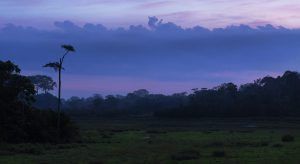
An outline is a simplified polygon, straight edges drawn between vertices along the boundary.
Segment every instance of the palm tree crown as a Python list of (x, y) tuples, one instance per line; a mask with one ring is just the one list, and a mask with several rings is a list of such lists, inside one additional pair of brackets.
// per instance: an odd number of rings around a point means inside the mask
[(62, 45), (61, 47), (67, 51), (74, 52), (75, 52), (75, 50), (73, 46), (71, 45)]

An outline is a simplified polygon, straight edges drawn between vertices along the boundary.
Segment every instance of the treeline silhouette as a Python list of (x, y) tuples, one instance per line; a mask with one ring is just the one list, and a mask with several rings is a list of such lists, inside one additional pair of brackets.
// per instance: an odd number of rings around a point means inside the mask
[[(60, 131), (58, 131), (56, 122), (58, 114), (56, 112), (49, 110), (42, 110), (32, 107), (32, 105), (35, 101), (35, 97), (36, 89), (30, 78), (20, 75), (21, 71), (19, 67), (10, 61), (0, 61), (0, 142), (12, 142), (16, 143), (23, 142), (68, 142), (73, 140), (78, 134), (77, 128), (67, 115), (61, 113), (61, 120)], [(47, 79), (51, 82), (54, 81)]]
[[(176, 94), (169, 96), (161, 94), (150, 94), (146, 89), (140, 89), (124, 96), (120, 95), (110, 95), (103, 97), (101, 95), (97, 94), (87, 98), (82, 98), (74, 96), (68, 99), (62, 99), (62, 108), (65, 113), (74, 116), (95, 116), (112, 117), (117, 116), (140, 115), (153, 115), (154, 111), (161, 110), (172, 108), (180, 107), (182, 99), (186, 99), (186, 93)], [(36, 95), (36, 101), (34, 105), (39, 108), (49, 109), (50, 108), (55, 110), (56, 106), (57, 97), (56, 97), (49, 93)]]
[(269, 76), (256, 80), (252, 83), (242, 85), (238, 88), (234, 83), (226, 83), (211, 89), (207, 89), (195, 90), (194, 93), (188, 96), (189, 101), (188, 104), (182, 107), (159, 111), (155, 113), (156, 116), (167, 117), (201, 117), (205, 116), (214, 117), (255, 117), (259, 116), (266, 117), (291, 116), (300, 116), (300, 75), (298, 72), (286, 71), (283, 75), (275, 78)]
[[(103, 97), (97, 94), (91, 97), (85, 98), (73, 97), (63, 101), (63, 110), (68, 114), (74, 116), (81, 116), (86, 115), (94, 116), (96, 115), (106, 117), (136, 115), (144, 115), (160, 117), (188, 118), (191, 117), (261, 117), (296, 116), (300, 116), (300, 75), (298, 72), (286, 71), (283, 75), (275, 78), (268, 76), (258, 79), (251, 83), (245, 84), (239, 87), (232, 83), (225, 83), (210, 89), (205, 88), (199, 89), (194, 89), (190, 95), (184, 92), (171, 95), (151, 94), (146, 89), (141, 89), (128, 94), (126, 96), (116, 95), (110, 95)], [(55, 108), (56, 97), (48, 93), (42, 94), (36, 96), (37, 101), (36, 105), (42, 108), (50, 107)]]

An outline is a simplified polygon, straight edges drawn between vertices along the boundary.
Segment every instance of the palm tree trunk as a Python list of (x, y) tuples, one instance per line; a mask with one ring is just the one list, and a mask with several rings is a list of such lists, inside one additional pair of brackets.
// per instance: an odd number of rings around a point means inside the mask
[(59, 79), (57, 80), (59, 80), (58, 91), (58, 107), (57, 111), (58, 115), (57, 124), (58, 135), (60, 135), (60, 120), (61, 104), (61, 74), (62, 64), (62, 60), (60, 59), (59, 75)]

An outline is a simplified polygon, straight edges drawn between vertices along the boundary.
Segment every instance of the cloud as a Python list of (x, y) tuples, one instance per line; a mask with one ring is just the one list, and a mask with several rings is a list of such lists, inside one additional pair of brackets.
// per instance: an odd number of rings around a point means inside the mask
[(297, 15), (299, 15), (299, 0), (290, 0), (286, 1), (280, 0), (196, 0), (188, 0), (184, 1), (180, 0), (104, 0), (74, 0), (72, 1), (66, 0), (0, 0), (0, 15), (5, 19), (0, 23), (16, 23), (25, 25), (29, 25), (46, 28), (55, 20), (69, 19), (77, 22), (100, 22), (104, 23), (110, 27), (123, 26), (127, 26), (131, 24), (144, 24), (147, 16), (152, 15), (156, 15), (163, 19), (172, 21), (184, 27), (190, 27), (200, 23), (210, 28), (223, 27), (227, 25), (252, 22), (257, 21), (267, 21), (273, 24), (282, 25), (288, 27), (300, 27)]
[[(64, 50), (60, 49), (60, 44), (72, 44), (77, 49), (76, 53), (67, 56), (64, 75), (67, 76), (74, 75), (67, 83), (70, 91), (78, 89), (78, 93), (82, 93), (86, 83), (89, 93), (94, 89), (98, 91), (115, 92), (124, 88), (124, 92), (130, 90), (129, 86), (145, 88), (151, 90), (166, 92), (182, 90), (189, 90), (192, 86), (201, 88), (201, 85), (211, 84), (213, 85), (230, 81), (240, 83), (274, 72), (282, 72), (288, 69), (298, 70), (300, 61), (299, 53), (300, 30), (274, 26), (269, 24), (256, 27), (251, 27), (247, 25), (239, 25), (222, 28), (209, 29), (199, 26), (184, 28), (172, 22), (166, 22), (155, 17), (149, 17), (148, 26), (132, 25), (127, 29), (122, 28), (110, 29), (100, 24), (87, 24), (80, 26), (70, 21), (55, 22), (55, 30), (45, 30), (8, 24), (0, 30), (0, 50), (1, 60), (9, 59), (15, 61), (24, 70), (39, 71), (48, 75), (51, 71), (41, 67), (47, 62), (57, 60)], [(97, 83), (93, 83), (94, 79), (98, 79)], [(101, 88), (97, 88), (98, 82)]]

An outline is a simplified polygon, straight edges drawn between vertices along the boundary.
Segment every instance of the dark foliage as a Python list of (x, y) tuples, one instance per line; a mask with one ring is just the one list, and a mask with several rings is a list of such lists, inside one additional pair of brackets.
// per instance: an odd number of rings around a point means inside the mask
[(271, 146), (275, 148), (279, 148), (283, 147), (283, 145), (278, 143), (275, 144)]
[(56, 88), (56, 84), (51, 77), (43, 75), (35, 75), (33, 76), (28, 76), (28, 77), (34, 85), (37, 92), (41, 89), (45, 94), (54, 89), (55, 86)]
[(73, 46), (71, 45), (62, 45), (61, 47), (67, 51), (75, 52), (75, 50)]
[(300, 76), (298, 72), (286, 71), (283, 76), (279, 76), (275, 78), (268, 76), (257, 80), (253, 83), (242, 85), (239, 88), (232, 83), (226, 83), (212, 89), (195, 90), (194, 93), (188, 96), (188, 103), (184, 107), (172, 108), (165, 110), (160, 110), (155, 113), (156, 116), (165, 117), (230, 117), (254, 117), (261, 116), (265, 117), (288, 116), (300, 116)]
[(294, 137), (291, 135), (284, 135), (284, 137), (283, 135), (281, 139), (282, 141), (283, 142), (293, 142), (294, 141)]
[(225, 151), (213, 151), (212, 154), (213, 157), (225, 157), (226, 155)]
[(199, 159), (200, 155), (201, 154), (197, 151), (193, 150), (187, 150), (189, 151), (184, 151), (176, 153), (171, 156), (172, 160), (176, 160), (180, 161), (185, 160), (192, 160)]
[(55, 110), (57, 108), (57, 104), (58, 100), (57, 97), (49, 93), (44, 93), (42, 94), (38, 94), (34, 96), (35, 100), (35, 103), (34, 101), (33, 106), (39, 109), (48, 109)]
[(59, 142), (68, 142), (76, 136), (77, 136), (77, 129), (71, 121), (66, 115), (62, 114), (61, 117), (61, 122), (62, 122), (60, 134), (57, 133), (56, 126), (57, 115), (55, 112), (48, 110), (42, 110), (34, 109), (31, 105), (34, 101), (34, 95), (35, 93), (34, 86), (28, 78), (24, 76), (20, 75), (20, 69), (10, 61), (4, 62), (0, 60), (0, 129), (0, 142)]
[(65, 112), (69, 114), (74, 116), (78, 116), (87, 115), (108, 117), (125, 116), (152, 116), (155, 111), (162, 110), (170, 108), (176, 108), (182, 106), (187, 102), (188, 98), (185, 93), (180, 93), (169, 96), (164, 95), (160, 94), (149, 94), (148, 90), (141, 89), (128, 94), (125, 96), (115, 95), (109, 95), (104, 98), (100, 95), (96, 94), (94, 96), (86, 98), (72, 97), (66, 100), (63, 100), (63, 108)]

